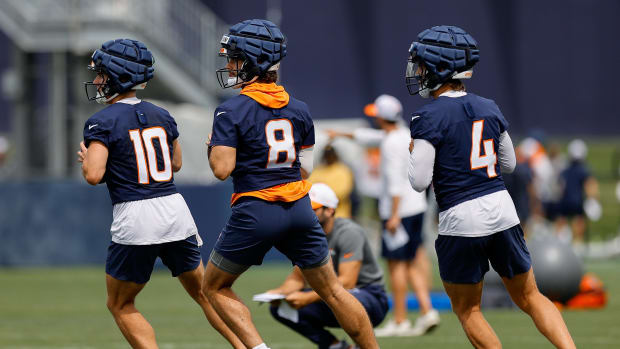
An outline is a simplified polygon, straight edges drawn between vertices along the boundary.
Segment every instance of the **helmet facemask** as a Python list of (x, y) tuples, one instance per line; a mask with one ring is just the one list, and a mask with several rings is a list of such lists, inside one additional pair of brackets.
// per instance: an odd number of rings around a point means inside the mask
[(94, 72), (98, 75), (96, 76), (101, 75), (105, 76), (104, 82), (100, 83), (88, 82), (84, 82), (85, 90), (87, 97), (88, 101), (95, 101), (100, 104), (105, 104), (113, 99), (118, 96), (118, 93), (114, 93), (112, 88), (109, 83), (110, 83), (110, 79), (105, 70), (101, 67), (95, 66), (94, 61), (86, 68)]
[[(216, 70), (218, 82), (222, 88), (239, 88), (265, 77), (268, 72), (276, 70), (281, 59), (286, 56), (286, 41), (284, 36), (276, 25), (269, 21), (258, 19), (252, 19), (235, 24), (230, 28), (229, 33), (223, 35), (220, 42), (221, 46), (219, 56), (227, 58), (228, 64), (223, 68)], [(237, 62), (232, 62), (233, 58)]]
[(473, 66), (479, 61), (479, 51), (475, 39), (460, 28), (446, 25), (432, 27), (421, 32), (418, 36), (417, 40), (412, 43), (409, 49), (410, 56), (406, 73), (406, 84), (411, 95), (419, 94), (427, 99), (432, 91), (436, 91), (446, 83), (453, 80), (471, 79)]
[(95, 101), (102, 104), (110, 103), (113, 99), (131, 90), (135, 90), (144, 89), (148, 81), (153, 78), (154, 72), (154, 57), (144, 44), (136, 40), (126, 39), (118, 39), (108, 41), (102, 44), (101, 48), (94, 51), (91, 57), (91, 63), (87, 68), (97, 74), (94, 81), (84, 82), (86, 95), (89, 101)]
[(411, 96), (418, 94), (423, 98), (427, 98), (430, 96), (430, 92), (438, 89), (441, 85), (437, 76), (428, 70), (421, 59), (415, 57), (415, 52), (409, 58), (406, 70), (406, 85)]
[[(225, 67), (221, 68), (216, 71), (217, 78), (219, 83), (222, 88), (239, 88), (244, 84), (251, 81), (256, 75), (252, 73), (250, 67), (251, 63), (246, 58), (242, 52), (238, 51), (230, 51), (225, 48), (221, 48), (219, 54), (222, 57), (226, 57), (227, 63)], [(236, 61), (232, 68), (229, 68), (231, 61)]]
[[(429, 70), (420, 58), (416, 58), (414, 53), (408, 61), (406, 72), (406, 85), (411, 95), (419, 94), (423, 98), (430, 98), (430, 92), (438, 90), (445, 82), (451, 79), (459, 80), (471, 78), (473, 71), (471, 68), (460, 72), (452, 72), (446, 81), (442, 81), (440, 77)], [(443, 71), (442, 67), (439, 71)]]

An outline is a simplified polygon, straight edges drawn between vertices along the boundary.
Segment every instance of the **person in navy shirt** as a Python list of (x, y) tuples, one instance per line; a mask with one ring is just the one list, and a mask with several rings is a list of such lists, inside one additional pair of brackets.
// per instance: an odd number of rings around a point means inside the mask
[(439, 236), (435, 242), (441, 277), (453, 308), (473, 346), (481, 348), (500, 348), (502, 344), (480, 312), (483, 276), (489, 269), (489, 262), (501, 277), (514, 302), (532, 318), (540, 332), (558, 348), (575, 348), (570, 334), (557, 308), (538, 291), (531, 267), (531, 260), (515, 208), (502, 180), (502, 172), (512, 172), (516, 163), (514, 150), (507, 131), (509, 125), (494, 101), (466, 92), (462, 79), (470, 78), (473, 72), (472, 68), (479, 61), (479, 50), (473, 37), (460, 28), (452, 26), (437, 26), (420, 33), (409, 49), (410, 56), (406, 72), (406, 82), (410, 93), (426, 97), (433, 96), (433, 100), (412, 114), (410, 126), (411, 134), (409, 176), (412, 187), (418, 191), (425, 190), (433, 182), (439, 209)]
[(226, 67), (216, 71), (221, 87), (241, 88), (241, 94), (224, 102), (215, 110), (212, 134), (208, 143), (209, 162), (215, 176), (221, 180), (233, 176), (234, 192), (231, 200), (232, 214), (217, 240), (206, 269), (204, 287), (211, 303), (220, 315), (249, 349), (268, 349), (252, 322), (249, 310), (234, 293), (231, 287), (237, 278), (252, 265), (260, 265), (266, 252), (274, 246), (289, 258), (293, 264), (299, 267), (308, 282), (328, 305), (343, 328), (361, 348), (378, 348), (369, 319), (361, 304), (338, 283), (330, 258), (326, 236), (312, 208), (307, 194), (312, 186), (300, 176), (303, 168), (308, 174), (312, 169), (312, 148), (314, 144), (314, 126), (306, 104), (289, 96), (282, 86), (276, 84), (280, 61), (286, 54), (286, 44), (283, 35), (277, 26), (266, 20), (255, 19), (241, 22), (231, 27), (229, 33), (222, 37), (220, 54), (228, 59)]
[(135, 40), (119, 39), (106, 42), (93, 55), (89, 68), (97, 73), (93, 82), (85, 83), (87, 98), (108, 105), (86, 121), (78, 158), (82, 165), (83, 176), (90, 185), (106, 182), (113, 206), (113, 221), (106, 265), (107, 305), (121, 331), (133, 348), (157, 348), (155, 334), (152, 327), (135, 307), (135, 298), (148, 282), (157, 256), (170, 269), (172, 276), (177, 277), (191, 297), (200, 305), (211, 324), (237, 348), (246, 348), (212, 308), (201, 289), (204, 271), (199, 247), (202, 243), (192, 216), (182, 196), (178, 193), (173, 180), (173, 173), (180, 171), (182, 164), (181, 148), (178, 139), (179, 133), (173, 117), (164, 109), (136, 98), (136, 89), (143, 89), (154, 74), (152, 54), (143, 43)]
[(587, 227), (586, 213), (584, 207), (592, 206), (596, 207), (600, 205), (597, 200), (599, 194), (598, 183), (588, 168), (585, 162), (587, 154), (587, 146), (583, 140), (577, 139), (570, 142), (568, 146), (568, 153), (570, 161), (568, 165), (560, 174), (559, 179), (562, 189), (562, 194), (559, 203), (559, 216), (556, 220), (556, 230), (559, 234), (569, 222), (571, 227), (573, 242), (579, 243), (583, 243), (584, 237)]

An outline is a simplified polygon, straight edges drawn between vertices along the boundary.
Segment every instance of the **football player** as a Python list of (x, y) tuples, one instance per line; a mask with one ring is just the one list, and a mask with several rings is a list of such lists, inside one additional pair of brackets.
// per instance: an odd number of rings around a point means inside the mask
[(479, 60), (479, 50), (473, 37), (460, 28), (452, 26), (437, 26), (420, 33), (409, 49), (409, 59), (406, 71), (406, 84), (411, 94), (418, 94), (425, 98), (432, 97), (433, 101), (413, 113), (410, 126), (411, 136), (409, 177), (413, 188), (418, 191), (426, 190), (432, 180), (439, 208), (439, 236), (435, 243), (442, 280), (455, 312), (472, 345), (478, 348), (501, 348), (500, 341), (480, 311), (483, 276), (489, 269), (489, 262), (500, 275), (514, 302), (531, 317), (541, 333), (558, 348), (575, 348), (572, 338), (557, 308), (538, 291), (532, 271), (530, 257), (515, 208), (502, 179), (502, 172), (512, 172), (516, 163), (514, 150), (507, 130), (509, 124), (493, 101), (465, 91), (463, 80), (472, 77), (473, 67)]
[(88, 184), (95, 185), (106, 182), (113, 205), (113, 221), (106, 265), (107, 305), (121, 331), (133, 348), (157, 348), (154, 330), (134, 305), (135, 298), (148, 282), (157, 256), (170, 269), (172, 276), (177, 277), (188, 293), (202, 308), (210, 323), (236, 348), (246, 348), (229, 328), (228, 329), (210, 305), (201, 288), (204, 271), (199, 247), (202, 243), (192, 216), (184, 200), (175, 187), (173, 174), (182, 168), (182, 154), (178, 138), (179, 134), (175, 120), (167, 111), (155, 105), (136, 98), (136, 90), (143, 89), (154, 74), (153, 56), (143, 43), (128, 39), (118, 39), (106, 42), (93, 54), (89, 69), (96, 73), (95, 81), (85, 83), (87, 98), (108, 105), (88, 119), (84, 127), (84, 140), (81, 144), (78, 159), (82, 164), (82, 173)]
[(307, 105), (289, 95), (282, 86), (276, 84), (280, 62), (287, 52), (285, 38), (277, 26), (267, 20), (253, 19), (234, 24), (222, 39), (220, 54), (228, 60), (226, 67), (217, 71), (218, 80), (223, 88), (241, 88), (240, 94), (226, 101), (215, 109), (212, 133), (208, 146), (210, 165), (216, 177), (223, 181), (232, 175), (234, 191), (231, 201), (232, 215), (218, 238), (207, 266), (204, 286), (211, 303), (230, 328), (234, 331), (248, 348), (267, 348), (252, 322), (249, 310), (230, 288), (236, 279), (252, 265), (260, 265), (265, 254), (274, 246), (289, 258), (299, 268), (310, 285), (329, 306), (344, 329), (361, 348), (378, 348), (369, 319), (361, 304), (338, 283), (330, 258), (326, 237), (313, 211), (307, 194), (311, 186), (309, 182), (302, 180), (300, 167), (309, 173), (312, 169), (312, 148), (314, 144), (314, 127)]

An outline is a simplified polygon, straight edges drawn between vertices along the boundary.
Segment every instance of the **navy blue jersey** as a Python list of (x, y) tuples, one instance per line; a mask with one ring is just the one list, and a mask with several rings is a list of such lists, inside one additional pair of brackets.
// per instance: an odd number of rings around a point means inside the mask
[(230, 99), (223, 103), (215, 110), (212, 136), (210, 144), (214, 146), (219, 145), (228, 146), (236, 148), (236, 165), (232, 174), (235, 193), (241, 193), (268, 188), (277, 185), (301, 180), (300, 164), (298, 155), (301, 148), (313, 146), (315, 141), (314, 126), (307, 105), (300, 101), (291, 97), (287, 105), (279, 109), (274, 109), (263, 106), (251, 98), (245, 95), (240, 95)]
[(437, 98), (414, 113), (410, 125), (411, 137), (415, 139), (424, 139), (434, 146), (436, 153), (433, 175), (433, 183), (439, 209), (443, 211), (462, 202), (505, 189), (497, 158), (500, 134), (508, 128), (508, 124), (494, 101), (469, 93), (464, 96), (455, 98), (444, 96)]
[(150, 103), (143, 101), (134, 105), (122, 103), (116, 103), (108, 106), (95, 114), (87, 120), (84, 129), (84, 141), (87, 147), (94, 140), (102, 142), (107, 148), (109, 152), (104, 180), (107, 184), (111, 199), (113, 204), (157, 197), (177, 193), (176, 187), (173, 182), (172, 159), (172, 143), (179, 135), (175, 121), (167, 111)]
[(572, 161), (566, 169), (562, 171), (560, 177), (564, 185), (561, 202), (566, 206), (570, 206), (581, 207), (585, 199), (584, 196), (584, 185), (586, 181), (590, 176), (590, 172), (583, 162), (579, 161)]

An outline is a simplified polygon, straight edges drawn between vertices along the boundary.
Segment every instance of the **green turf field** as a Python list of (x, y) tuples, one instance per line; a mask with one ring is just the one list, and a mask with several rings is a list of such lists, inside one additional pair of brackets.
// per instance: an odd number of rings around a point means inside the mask
[[(128, 348), (105, 305), (105, 288), (103, 268), (49, 268), (21, 269), (0, 269), (0, 348)], [(229, 348), (227, 344), (209, 325), (200, 310), (184, 292), (178, 282), (163, 271), (155, 272), (151, 281), (139, 297), (137, 305), (154, 327), (161, 349), (185, 348)], [(599, 311), (564, 311), (564, 316), (579, 348), (620, 348), (620, 260), (588, 263), (586, 269), (599, 275), (609, 290), (609, 302), (606, 309)], [(267, 306), (258, 306), (250, 300), (251, 295), (275, 286), (282, 281), (289, 269), (287, 265), (274, 264), (253, 268), (239, 279), (235, 289), (250, 306), (255, 322), (266, 341), (273, 349), (298, 348), (315, 348), (311, 343), (274, 321), (268, 313)], [(486, 311), (487, 318), (501, 339), (505, 348), (551, 348), (525, 315), (517, 311)], [(453, 313), (442, 313), (442, 325), (432, 334), (419, 338), (380, 339), (381, 348), (395, 349), (404, 348), (467, 348), (469, 345)], [(340, 330), (338, 336), (345, 336)]]

